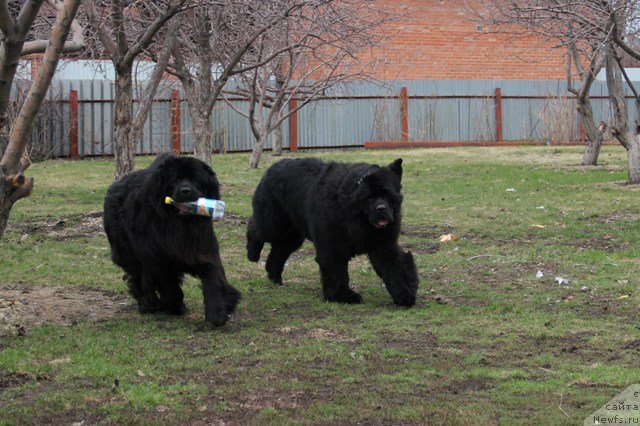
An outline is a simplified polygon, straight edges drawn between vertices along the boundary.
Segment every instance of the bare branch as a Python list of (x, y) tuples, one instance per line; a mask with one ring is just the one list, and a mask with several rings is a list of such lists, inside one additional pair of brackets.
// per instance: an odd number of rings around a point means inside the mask
[(142, 136), (142, 129), (150, 111), (154, 95), (164, 74), (166, 66), (168, 62), (177, 37), (177, 30), (180, 24), (181, 20), (176, 18), (169, 29), (167, 38), (164, 46), (159, 56), (147, 86), (142, 96), (143, 101), (136, 112), (136, 116), (133, 122), (133, 130), (138, 133), (136, 140), (140, 140)]
[(19, 114), (12, 127), (8, 145), (0, 163), (5, 174), (14, 174), (25, 169), (28, 163), (23, 161), (24, 152), (29, 139), (29, 133), (36, 115), (43, 101), (52, 79), (64, 44), (81, 0), (65, 0), (64, 4), (58, 14), (51, 33), (49, 44), (45, 52), (43, 64), (36, 80), (31, 87)]
[(97, 35), (98, 38), (108, 53), (113, 57), (117, 51), (117, 47), (111, 37), (107, 24), (99, 15), (92, 0), (84, 1), (83, 3), (88, 16), (89, 25)]
[(0, 1), (0, 30), (7, 36), (12, 36), (14, 31), (15, 24), (8, 7), (8, 3), (5, 1)]
[(132, 45), (124, 55), (124, 61), (128, 63), (133, 61), (148, 45), (152, 43), (152, 40), (169, 19), (170, 19), (176, 14), (182, 11), (182, 5), (183, 1), (180, 1), (177, 6), (170, 5), (165, 12), (160, 15), (151, 23), (140, 37), (137, 42)]
[(17, 32), (24, 37), (31, 27), (31, 26), (37, 15), (44, 0), (27, 0), (24, 4), (16, 20), (16, 26)]

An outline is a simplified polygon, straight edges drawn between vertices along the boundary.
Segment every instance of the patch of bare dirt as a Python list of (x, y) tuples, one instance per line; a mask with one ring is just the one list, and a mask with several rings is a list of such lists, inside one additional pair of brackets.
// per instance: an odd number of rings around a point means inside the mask
[(624, 171), (626, 169), (620, 165), (614, 164), (610, 164), (590, 165), (574, 164), (572, 165), (567, 165), (563, 168), (570, 171), (587, 171), (600, 170), (612, 172)]
[(614, 182), (604, 182), (593, 184), (597, 187), (604, 188), (625, 189), (631, 191), (640, 191), (640, 184), (632, 184), (627, 181), (616, 181)]
[[(198, 413), (197, 418), (189, 421), (190, 425), (237, 425), (256, 424), (256, 416), (264, 409), (273, 409), (279, 411), (289, 411), (293, 413), (303, 410), (320, 401), (330, 401), (333, 397), (331, 389), (325, 388), (317, 391), (301, 390), (285, 390), (274, 388), (263, 392), (249, 392), (231, 399), (219, 397), (215, 397), (207, 401), (203, 401), (195, 408)], [(224, 406), (222, 411), (216, 410), (216, 407)], [(262, 424), (259, 420), (257, 424)], [(263, 419), (262, 423), (266, 423)]]
[(28, 382), (33, 381), (41, 382), (49, 379), (49, 377), (44, 375), (35, 375), (30, 373), (22, 372), (8, 372), (0, 371), (0, 389), (7, 388), (16, 387)]
[[(302, 247), (302, 248), (293, 253), (290, 257), (290, 259), (299, 259), (309, 257), (314, 258), (315, 256), (315, 250), (312, 248), (306, 247)], [(266, 260), (266, 255), (265, 258)]]
[(490, 389), (493, 387), (492, 380), (488, 378), (466, 378), (466, 379), (454, 381), (446, 386), (445, 392), (456, 395), (462, 395), (474, 392)]
[[(84, 238), (94, 238), (98, 236), (104, 235), (103, 218), (103, 212), (99, 211), (95, 211), (82, 214), (71, 215), (67, 217), (53, 217), (30, 219), (23, 222), (13, 222), (7, 227), (7, 231), (21, 234), (25, 239), (30, 238), (45, 238), (49, 240), (62, 241)], [(234, 226), (246, 226), (248, 218), (244, 216), (236, 215), (232, 213), (226, 213), (222, 219), (215, 221)]]
[(565, 245), (577, 248), (577, 249), (582, 251), (587, 250), (599, 250), (611, 253), (616, 252), (629, 250), (629, 244), (617, 241), (611, 236), (606, 235), (600, 238), (596, 237), (590, 238), (580, 238), (569, 241), (560, 245)]
[(386, 348), (403, 350), (405, 349), (418, 351), (418, 353), (422, 353), (426, 351), (435, 350), (438, 346), (437, 338), (432, 332), (427, 331), (411, 334), (404, 334), (400, 335), (393, 333), (388, 333), (382, 336), (379, 342), (382, 348)]
[(597, 215), (580, 218), (579, 220), (583, 221), (588, 220), (594, 220), (599, 223), (609, 224), (613, 224), (621, 221), (625, 221), (634, 222), (640, 220), (640, 213), (634, 212), (616, 212), (618, 211), (610, 213), (601, 215)]
[(400, 233), (409, 237), (419, 238), (424, 239), (433, 240), (437, 240), (442, 234), (456, 233), (455, 227), (448, 225), (421, 226), (403, 225)]
[(220, 222), (234, 226), (245, 226), (247, 223), (249, 218), (245, 216), (242, 216), (227, 212), (226, 212), (224, 216), (220, 219), (215, 221), (216, 222)]
[(13, 222), (8, 226), (7, 231), (21, 234), (25, 239), (31, 237), (41, 238), (44, 237), (51, 240), (60, 241), (84, 238), (94, 238), (100, 235), (104, 235), (102, 213), (101, 211), (96, 211), (83, 214), (73, 215), (66, 217), (53, 217), (32, 219), (22, 222)]
[(440, 245), (438, 244), (426, 242), (422, 242), (414, 244), (405, 242), (401, 245), (404, 250), (408, 250), (415, 254), (432, 254), (440, 250)]
[(293, 339), (307, 338), (316, 339), (324, 339), (336, 342), (347, 342), (351, 343), (356, 342), (356, 339), (349, 338), (345, 332), (337, 330), (323, 329), (321, 328), (305, 329), (294, 327), (284, 327), (275, 330), (275, 333), (289, 337)]
[(71, 325), (78, 321), (98, 321), (110, 318), (124, 311), (129, 311), (133, 309), (133, 304), (130, 298), (119, 294), (96, 290), (67, 287), (45, 287), (24, 286), (20, 287), (0, 287), (0, 335), (16, 334), (21, 335), (36, 327), (48, 324)]
[(623, 349), (640, 351), (640, 339), (635, 339), (637, 340), (632, 340), (626, 343), (623, 347)]

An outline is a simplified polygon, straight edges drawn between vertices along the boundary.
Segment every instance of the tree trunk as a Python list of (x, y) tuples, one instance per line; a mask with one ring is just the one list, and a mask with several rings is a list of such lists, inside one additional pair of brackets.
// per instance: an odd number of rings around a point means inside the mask
[(282, 145), (282, 128), (281, 124), (277, 126), (276, 126), (273, 131), (273, 148), (272, 155), (277, 157), (282, 155), (283, 150)]
[(28, 143), (31, 129), (36, 116), (41, 106), (51, 82), (72, 23), (81, 0), (65, 0), (55, 20), (44, 56), (43, 64), (34, 83), (31, 87), (10, 132), (8, 144), (0, 162), (0, 238), (4, 233), (12, 207), (19, 200), (30, 195), (33, 189), (34, 183), (33, 178), (27, 180), (22, 173), (31, 165), (25, 151)]
[(629, 139), (628, 160), (628, 167), (629, 183), (636, 184), (640, 184), (640, 134), (637, 134)]
[(135, 166), (135, 143), (133, 135), (132, 108), (133, 104), (132, 95), (132, 66), (130, 65), (116, 65), (116, 72), (115, 111), (114, 126), (115, 139), (114, 144), (115, 166), (115, 179), (118, 180), (133, 171)]
[(18, 42), (5, 39), (4, 44), (0, 50), (0, 128), (5, 127), (8, 119), (7, 114), (10, 97), (11, 89), (20, 58), (20, 54), (24, 40)]
[(256, 141), (254, 145), (250, 159), (249, 165), (250, 169), (257, 169), (259, 164), (262, 152), (264, 148), (265, 136), (261, 136), (257, 138), (256, 137)]
[(212, 145), (212, 141), (213, 129), (210, 117), (199, 111), (194, 108), (190, 108), (193, 128), (194, 136), (194, 156), (207, 164), (211, 165)]
[(225, 154), (227, 153), (227, 149), (225, 139), (225, 137), (221, 137), (219, 138), (218, 149), (220, 154)]
[(582, 165), (597, 165), (601, 146), (603, 139), (603, 134), (601, 129), (595, 124), (593, 117), (593, 110), (589, 98), (587, 97), (578, 100), (578, 110), (581, 122), (585, 131), (587, 140), (582, 162)]
[[(629, 183), (636, 184), (640, 183), (640, 126), (636, 125), (634, 129), (634, 133), (629, 132), (627, 139), (628, 144), (627, 149), (628, 173), (629, 179)], [(635, 102), (636, 114), (640, 113), (640, 98), (636, 98)]]
[[(276, 122), (281, 115), (280, 110), (283, 104), (284, 96), (282, 93), (284, 91), (287, 80), (285, 73), (283, 71), (283, 65), (282, 65), (276, 67), (275, 76), (277, 92), (279, 92), (275, 102), (272, 108), (275, 112), (273, 115), (272, 122)], [(273, 147), (272, 156), (281, 156), (283, 151), (282, 144), (282, 122), (273, 128)]]
[(611, 128), (612, 135), (621, 143), (621, 145), (628, 149), (628, 113), (624, 90), (624, 85), (622, 73), (614, 57), (614, 47), (609, 47), (606, 56), (606, 79), (612, 113)]

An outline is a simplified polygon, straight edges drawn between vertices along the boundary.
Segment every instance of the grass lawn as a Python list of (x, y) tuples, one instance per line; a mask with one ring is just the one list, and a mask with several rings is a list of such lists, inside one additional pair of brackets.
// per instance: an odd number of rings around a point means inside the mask
[[(578, 147), (463, 148), (430, 150), (319, 152), (296, 154), (337, 160), (385, 163), (404, 157), (404, 217), (401, 245), (414, 251), (421, 279), (417, 305), (411, 309), (397, 308), (364, 256), (350, 262), (351, 285), (364, 296), (365, 304), (352, 306), (324, 303), (312, 246), (307, 243), (289, 261), (284, 273), (285, 287), (276, 287), (267, 280), (263, 264), (246, 261), (244, 235), (253, 190), (272, 158), (266, 155), (259, 170), (247, 170), (248, 154), (214, 156), (213, 161), (230, 214), (214, 224), (228, 278), (244, 295), (237, 314), (221, 329), (205, 328), (200, 286), (191, 278), (184, 284), (189, 313), (182, 318), (138, 314), (121, 281), (122, 272), (111, 263), (99, 212), (114, 170), (112, 160), (50, 161), (33, 165), (28, 174), (36, 178), (35, 193), (15, 206), (7, 233), (0, 242), (0, 368), (0, 423), (149, 423), (172, 424), (320, 423), (577, 424), (631, 384), (640, 383), (640, 243), (640, 188), (621, 184), (626, 178), (624, 150), (606, 145), (601, 156), (603, 167), (577, 167), (582, 155)], [(440, 244), (439, 235), (454, 232), (459, 240)], [(569, 285), (556, 284), (555, 276), (569, 279)], [(138, 158), (138, 166), (148, 165), (152, 158)]]

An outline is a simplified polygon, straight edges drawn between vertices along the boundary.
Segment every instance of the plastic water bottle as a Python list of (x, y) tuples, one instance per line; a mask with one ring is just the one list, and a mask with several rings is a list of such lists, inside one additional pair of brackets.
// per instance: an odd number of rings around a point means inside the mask
[(223, 201), (214, 199), (200, 198), (196, 201), (192, 202), (175, 202), (172, 198), (167, 196), (165, 199), (165, 204), (169, 204), (174, 206), (183, 214), (197, 215), (209, 217), (213, 219), (219, 219), (223, 217), (226, 205)]

